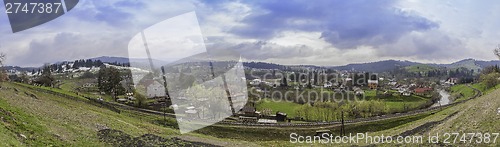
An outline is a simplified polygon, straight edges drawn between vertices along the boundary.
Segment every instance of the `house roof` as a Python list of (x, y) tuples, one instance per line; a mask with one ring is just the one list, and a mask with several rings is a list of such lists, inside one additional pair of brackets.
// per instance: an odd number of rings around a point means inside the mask
[(428, 91), (431, 91), (433, 89), (429, 88), (416, 88), (414, 91), (417, 93), (424, 93)]
[(378, 84), (378, 80), (368, 80), (368, 83), (371, 83)]
[(255, 112), (256, 110), (254, 107), (250, 106), (244, 106), (242, 109), (243, 112)]

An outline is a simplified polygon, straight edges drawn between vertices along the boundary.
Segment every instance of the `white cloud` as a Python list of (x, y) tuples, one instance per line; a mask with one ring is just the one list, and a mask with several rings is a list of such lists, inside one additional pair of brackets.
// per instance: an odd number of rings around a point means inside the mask
[[(38, 66), (48, 62), (100, 56), (127, 56), (127, 45), (129, 40), (141, 30), (171, 17), (191, 11), (196, 10), (207, 49), (214, 48), (232, 48), (239, 51), (249, 59), (287, 64), (301, 64), (340, 65), (355, 62), (368, 62), (389, 59), (404, 59), (427, 62), (451, 62), (467, 58), (490, 60), (496, 59), (491, 51), (499, 43), (500, 33), (497, 28), (500, 24), (500, 6), (497, 1), (483, 2), (467, 1), (463, 0), (457, 1), (398, 1), (395, 6), (407, 15), (435, 22), (438, 26), (428, 30), (408, 31), (391, 35), (391, 30), (377, 31), (367, 40), (346, 39), (348, 48), (337, 48), (338, 44), (333, 44), (321, 36), (324, 28), (318, 27), (313, 29), (300, 27), (318, 24), (327, 19), (321, 19), (321, 13), (315, 18), (301, 16), (283, 20), (283, 24), (274, 25), (271, 18), (266, 18), (270, 22), (260, 23), (269, 25), (268, 28), (252, 27), (247, 18), (251, 16), (257, 16), (271, 12), (259, 6), (261, 2), (225, 1), (211, 2), (193, 1), (169, 1), (161, 0), (147, 1), (117, 0), (103, 1), (89, 0), (81, 2), (69, 13), (55, 20), (29, 30), (14, 34), (10, 33), (10, 28), (7, 24), (8, 20), (6, 15), (0, 15), (0, 52), (8, 53), (7, 64), (13, 65)], [(247, 34), (263, 32), (273, 34), (268, 38), (254, 38), (242, 35), (234, 32), (235, 28), (250, 28), (254, 30), (244, 30)], [(398, 36), (396, 39), (389, 37), (390, 43), (373, 43), (387, 38), (376, 33), (388, 33), (388, 36)], [(361, 24), (336, 24), (345, 27), (350, 25), (367, 26)], [(280, 13), (280, 15), (298, 15), (298, 13)], [(278, 9), (282, 8), (268, 5), (268, 9)], [(303, 11), (314, 15), (315, 10)], [(350, 14), (341, 18), (349, 19)], [(370, 5), (361, 2), (360, 5)], [(373, 19), (369, 22), (378, 22)], [(352, 30), (346, 32), (357, 32)]]

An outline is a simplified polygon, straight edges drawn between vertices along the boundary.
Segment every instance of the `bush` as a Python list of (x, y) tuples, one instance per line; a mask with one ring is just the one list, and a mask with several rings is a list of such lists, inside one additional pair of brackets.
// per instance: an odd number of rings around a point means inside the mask
[(494, 72), (493, 73), (487, 74), (482, 75), (481, 78), (482, 81), (485, 85), (487, 89), (492, 88), (499, 84), (500, 73)]
[(92, 79), (96, 77), (95, 74), (92, 73), (92, 72), (86, 71), (88, 72), (84, 72), (82, 76), (79, 78), (84, 79), (92, 78)]

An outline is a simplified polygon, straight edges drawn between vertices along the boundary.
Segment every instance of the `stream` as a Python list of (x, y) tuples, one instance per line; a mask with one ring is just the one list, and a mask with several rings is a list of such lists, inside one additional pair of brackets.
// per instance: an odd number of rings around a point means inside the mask
[(441, 97), (439, 101), (431, 106), (432, 107), (434, 107), (446, 105), (450, 103), (450, 98), (449, 100), (450, 95), (447, 91), (443, 90), (439, 90), (439, 93)]

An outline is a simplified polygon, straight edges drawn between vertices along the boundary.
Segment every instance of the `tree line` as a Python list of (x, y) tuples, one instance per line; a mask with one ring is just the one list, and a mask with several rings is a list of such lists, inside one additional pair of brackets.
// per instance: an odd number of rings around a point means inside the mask
[(357, 101), (346, 103), (322, 102), (317, 102), (313, 104), (308, 103), (304, 104), (296, 109), (296, 115), (301, 118), (307, 121), (336, 121), (341, 119), (341, 113), (344, 113), (344, 118), (346, 119), (365, 118), (375, 116), (377, 116), (388, 113), (390, 110), (386, 109), (384, 102), (378, 101), (373, 100), (371, 101)]

